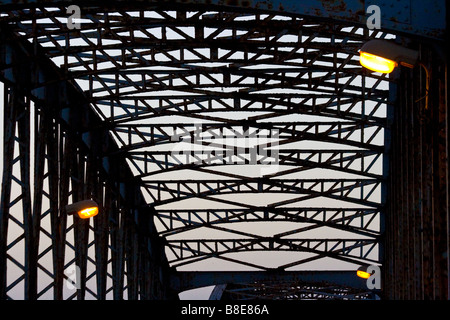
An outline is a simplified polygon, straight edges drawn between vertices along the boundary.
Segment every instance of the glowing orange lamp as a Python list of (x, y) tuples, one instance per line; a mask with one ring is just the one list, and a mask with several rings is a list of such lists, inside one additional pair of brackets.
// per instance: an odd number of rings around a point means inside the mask
[(360, 51), (360, 64), (365, 67), (373, 71), (383, 73), (391, 73), (398, 64), (395, 61), (388, 59), (372, 54), (366, 52)]
[(418, 56), (418, 51), (406, 48), (390, 41), (378, 39), (373, 40), (369, 41), (362, 46), (360, 52), (360, 64), (370, 70), (382, 73), (389, 73), (393, 71), (396, 66), (401, 65), (412, 69), (417, 64)]
[(356, 273), (358, 277), (365, 279), (369, 279), (372, 274), (368, 272), (367, 271), (367, 266), (363, 266), (359, 267)]
[(87, 219), (96, 216), (98, 213), (98, 205), (95, 201), (91, 200), (82, 200), (70, 205), (66, 205), (66, 212), (70, 215), (76, 213), (78, 214), (79, 218), (83, 219)]
[(358, 270), (357, 271), (357, 276), (361, 278), (366, 279), (370, 278), (371, 274), (364, 271)]
[(94, 216), (98, 214), (98, 207), (90, 207), (77, 212), (79, 213), (78, 214), (81, 219), (87, 219)]

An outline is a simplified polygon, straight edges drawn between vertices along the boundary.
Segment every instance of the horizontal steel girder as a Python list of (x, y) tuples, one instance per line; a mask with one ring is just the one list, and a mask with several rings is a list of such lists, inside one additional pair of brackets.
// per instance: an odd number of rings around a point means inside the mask
[(320, 283), (325, 283), (365, 290), (367, 287), (364, 279), (356, 277), (356, 271), (278, 271), (274, 270), (269, 272), (261, 271), (236, 271), (206, 272), (188, 272), (190, 271), (172, 273), (170, 280), (172, 289), (179, 292), (190, 289), (213, 285), (217, 285), (231, 283), (250, 283), (258, 281), (289, 282), (293, 283), (297, 282)]
[[(337, 1), (319, 0), (268, 0), (264, 1), (252, 0), (198, 0), (192, 1), (174, 0), (163, 2), (167, 6), (179, 5), (206, 4), (212, 8), (217, 5), (248, 10), (255, 9), (266, 10), (288, 14), (297, 14), (350, 22), (357, 24), (365, 25), (368, 18), (372, 12), (367, 13), (367, 8), (371, 5), (376, 5), (380, 8), (381, 26), (386, 31), (434, 39), (444, 40), (446, 24), (446, 0), (431, 0), (427, 1), (417, 0), (409, 0), (393, 2), (386, 0), (341, 0)], [(5, 8), (29, 6), (36, 4), (67, 4), (67, 1), (57, 0), (52, 1), (36, 0), (27, 1), (21, 0), (0, 0), (0, 6)], [(161, 6), (159, 1), (145, 0), (147, 1), (137, 1), (141, 4), (145, 3), (149, 6)], [(115, 0), (117, 4), (127, 5), (134, 1)], [(74, 5), (78, 1), (69, 1)]]
[[(379, 215), (380, 211), (375, 209), (351, 209), (329, 208), (304, 208), (274, 208), (270, 209), (266, 208), (256, 209), (237, 209), (219, 210), (215, 209), (201, 210), (158, 210), (157, 219), (160, 221), (164, 228), (160, 235), (168, 236), (207, 225), (211, 226), (230, 223), (235, 223), (265, 221), (285, 221), (302, 223), (314, 223), (314, 225), (296, 229), (292, 233), (310, 230), (326, 226), (338, 229), (350, 231), (357, 234), (375, 237), (380, 233), (374, 228), (369, 228), (372, 221)], [(350, 224), (358, 220), (358, 225), (352, 225)], [(280, 234), (281, 237), (289, 234), (289, 232)]]
[[(144, 187), (149, 191), (149, 195), (153, 198), (153, 205), (157, 206), (181, 200), (195, 197), (202, 198), (210, 198), (214, 195), (237, 193), (256, 193), (260, 192), (273, 193), (287, 193), (298, 194), (298, 196), (294, 199), (274, 203), (269, 207), (274, 207), (289, 203), (320, 197), (326, 197), (332, 199), (347, 201), (352, 203), (374, 207), (379, 207), (380, 204), (370, 200), (370, 196), (380, 187), (381, 182), (373, 179), (333, 179), (290, 180), (264, 179), (253, 179), (245, 178), (238, 180), (222, 180), (170, 181), (153, 181), (145, 182)], [(226, 201), (223, 199), (214, 199), (217, 201)], [(244, 207), (252, 208), (251, 204)], [(351, 194), (357, 189), (357, 194)], [(167, 195), (167, 199), (162, 197)]]
[[(363, 261), (371, 263), (380, 263), (376, 259), (370, 258), (370, 254), (377, 248), (377, 241), (372, 239), (285, 239), (265, 238), (259, 237), (257, 238), (216, 240), (167, 240), (168, 248), (176, 257), (168, 263), (174, 263), (179, 266), (214, 257), (257, 268), (269, 270), (269, 268), (237, 259), (231, 258), (224, 256), (230, 253), (252, 251), (292, 251), (312, 253), (317, 256), (306, 260), (315, 260), (324, 257), (328, 257), (352, 263), (359, 264)], [(291, 264), (280, 267), (282, 270), (292, 265)]]

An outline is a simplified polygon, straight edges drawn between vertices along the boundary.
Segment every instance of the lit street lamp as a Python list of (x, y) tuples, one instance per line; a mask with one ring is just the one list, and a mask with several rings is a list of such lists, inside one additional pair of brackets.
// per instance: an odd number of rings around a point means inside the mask
[(87, 219), (92, 217), (98, 214), (98, 205), (95, 201), (91, 200), (83, 200), (66, 206), (66, 211), (68, 215), (71, 215), (77, 213), (80, 218), (83, 219)]
[(373, 71), (384, 73), (389, 73), (393, 71), (396, 66), (401, 65), (412, 69), (417, 64), (418, 58), (418, 51), (409, 49), (389, 41), (376, 39), (367, 42), (361, 47), (360, 54), (360, 64), (365, 67)]
[(363, 266), (359, 267), (356, 273), (357, 273), (357, 276), (364, 279), (369, 279), (372, 274), (368, 272), (368, 266)]
[(418, 51), (407, 48), (386, 40), (375, 39), (367, 42), (360, 48), (360, 64), (370, 70), (386, 74), (392, 72), (394, 68), (400, 65), (410, 68), (412, 68), (417, 65), (422, 66), (425, 72), (426, 78), (425, 88), (426, 92), (425, 97), (425, 109), (428, 109), (428, 96), (430, 81), (429, 71), (424, 64), (418, 61), (419, 53)]

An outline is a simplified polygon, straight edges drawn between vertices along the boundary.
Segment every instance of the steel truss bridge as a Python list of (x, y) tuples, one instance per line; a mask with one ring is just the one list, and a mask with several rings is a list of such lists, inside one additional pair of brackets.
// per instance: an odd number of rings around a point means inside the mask
[[(93, 1), (4, 1), (0, 1), (0, 75), (2, 95), (2, 175), (0, 213), (0, 299), (178, 299), (180, 293), (193, 288), (212, 286), (211, 299), (374, 299), (447, 299), (449, 295), (448, 121), (445, 5), (445, 1), (400, 1), (394, 5), (379, 1), (109, 1), (107, 6)], [(399, 67), (390, 76), (372, 72), (359, 65), (359, 48), (370, 39), (387, 39), (419, 51), (422, 65), (411, 69)], [(66, 205), (88, 198), (98, 202), (100, 214), (87, 221), (66, 213)], [(375, 292), (368, 289), (365, 280), (356, 277), (356, 268), (367, 265), (380, 266), (383, 287)], [(371, 3), (381, 7), (381, 29), (368, 29), (366, 9)], [(74, 17), (68, 6), (77, 4), (80, 16)]]

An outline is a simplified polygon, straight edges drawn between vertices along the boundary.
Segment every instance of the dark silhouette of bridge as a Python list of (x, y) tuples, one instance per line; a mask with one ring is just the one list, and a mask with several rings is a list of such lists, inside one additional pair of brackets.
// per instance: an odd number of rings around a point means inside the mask
[[(447, 68), (446, 1), (401, 1), (394, 6), (381, 4), (381, 29), (366, 27), (368, 2), (346, 1), (112, 1), (106, 6), (90, 2), (56, 1), (0, 1), (0, 77), (3, 93), (3, 144), (0, 219), (0, 299), (175, 299), (185, 290), (213, 285), (210, 299), (449, 299), (449, 228)], [(385, 39), (418, 51), (421, 64), (412, 68), (400, 66), (390, 75), (370, 71), (359, 64), (360, 46), (372, 39)], [(87, 220), (67, 213), (66, 206), (84, 199), (92, 199), (99, 205), (99, 215)], [(366, 280), (356, 277), (359, 266), (378, 266), (382, 288), (368, 288)]]

